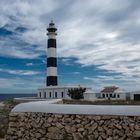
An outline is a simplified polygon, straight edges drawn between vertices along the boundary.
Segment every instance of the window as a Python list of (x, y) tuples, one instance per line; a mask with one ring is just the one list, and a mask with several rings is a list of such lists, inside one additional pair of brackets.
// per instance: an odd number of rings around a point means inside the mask
[(49, 92), (49, 96), (51, 99), (51, 92)]
[(120, 95), (118, 93), (117, 98), (120, 98)]
[(46, 98), (46, 92), (44, 92), (44, 98)]
[(110, 94), (111, 99), (112, 98), (112, 94)]
[(62, 91), (61, 93), (61, 97), (63, 98), (64, 97), (64, 93)]
[(105, 98), (105, 94), (102, 94), (102, 97)]
[(108, 94), (106, 94), (106, 97), (108, 97)]
[(41, 99), (41, 92), (39, 92), (39, 96)]
[(57, 98), (57, 92), (55, 92), (55, 98)]

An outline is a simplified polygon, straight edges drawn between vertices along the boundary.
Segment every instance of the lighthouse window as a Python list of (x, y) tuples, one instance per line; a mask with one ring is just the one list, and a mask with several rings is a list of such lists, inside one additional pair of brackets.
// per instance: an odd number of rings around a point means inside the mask
[(62, 91), (61, 93), (61, 97), (63, 98), (64, 97), (64, 93)]
[(57, 92), (55, 92), (55, 98), (57, 98)]
[(51, 99), (51, 92), (49, 92), (49, 96)]

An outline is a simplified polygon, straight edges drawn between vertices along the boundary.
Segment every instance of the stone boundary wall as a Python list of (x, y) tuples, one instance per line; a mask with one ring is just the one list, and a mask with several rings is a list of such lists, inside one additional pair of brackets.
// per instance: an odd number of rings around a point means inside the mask
[(41, 113), (30, 112), (28, 113), (10, 113), (9, 118), (9, 126), (6, 137), (6, 140), (139, 140), (140, 138), (140, 116), (120, 116), (88, 115), (76, 115), (72, 114), (72, 115), (61, 114)]

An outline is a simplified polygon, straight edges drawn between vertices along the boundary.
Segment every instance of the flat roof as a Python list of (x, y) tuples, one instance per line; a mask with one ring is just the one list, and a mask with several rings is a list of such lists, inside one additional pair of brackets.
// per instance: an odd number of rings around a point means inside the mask
[(83, 86), (45, 86), (47, 87), (38, 88), (38, 90), (42, 90), (51, 89), (63, 89), (76, 88), (83, 87), (81, 88), (93, 89), (91, 87)]

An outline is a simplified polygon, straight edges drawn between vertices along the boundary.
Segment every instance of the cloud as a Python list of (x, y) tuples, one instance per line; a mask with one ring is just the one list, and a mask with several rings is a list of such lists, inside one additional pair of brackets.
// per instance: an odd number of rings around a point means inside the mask
[[(37, 88), (38, 88), (44, 85), (44, 80), (40, 77), (36, 78), (33, 78), (29, 80), (30, 79), (16, 78), (0, 78), (0, 90), (1, 88), (0, 92), (3, 93), (22, 93), (20, 92), (25, 93), (37, 93)], [(36, 82), (37, 81), (39, 82)]]
[(36, 71), (26, 70), (19, 70), (5, 69), (0, 69), (0, 72), (5, 72), (9, 74), (19, 75), (22, 76), (35, 75), (39, 74), (41, 72)]
[(33, 66), (35, 64), (31, 63), (26, 63), (26, 66)]
[[(59, 2), (52, 0), (41, 0), (41, 2), (40, 2), (36, 0), (32, 3), (31, 1), (17, 1), (19, 0), (13, 1), (14, 0), (9, 1), (5, 0), (7, 1), (1, 1), (0, 4), (1, 13), (0, 14), (1, 19), (0, 22), (0, 27), (6, 31), (6, 30), (12, 33), (16, 33), (12, 38), (9, 36), (5, 37), (7, 38), (2, 38), (1, 42), (0, 43), (0, 55), (4, 56), (30, 59), (37, 58), (41, 55), (42, 55), (42, 50), (43, 52), (45, 51), (46, 41), (45, 29), (47, 25), (46, 23), (41, 21), (40, 19), (42, 15), (47, 15), (54, 10), (59, 6)], [(35, 45), (34, 49), (31, 48)], [(20, 45), (19, 43), (18, 41), (20, 41)], [(48, 17), (47, 20), (49, 20)]]
[(81, 73), (77, 71), (73, 73), (75, 75), (79, 75)]
[[(45, 29), (51, 19), (54, 18), (58, 27), (57, 46), (58, 56), (64, 60), (62, 60), (64, 64), (71, 64), (71, 61), (68, 59), (74, 58), (75, 63), (77, 63), (84, 67), (91, 66), (96, 66), (100, 70), (112, 71), (114, 73), (119, 73), (124, 76), (119, 78), (129, 85), (126, 80), (133, 82), (134, 79), (139, 86), (140, 82), (140, 78), (139, 76), (140, 70), (140, 64), (139, 66), (140, 58), (140, 38), (139, 40), (140, 32), (140, 18), (139, 16), (140, 10), (139, 6), (140, 2), (139, 0), (124, 0), (122, 4), (122, 0), (115, 0), (117, 1), (110, 0), (106, 1), (102, 0), (95, 0), (93, 1), (89, 0), (81, 2), (80, 0), (73, 1), (69, 0), (63, 0), (59, 2), (55, 0), (35, 0), (34, 2), (25, 0), (21, 1), (16, 0), (16, 1), (11, 0), (11, 1), (6, 0), (4, 1), (0, 1), (0, 7), (1, 11), (0, 16), (0, 27), (14, 34), (11, 38), (10, 34), (0, 40), (0, 55), (10, 57), (31, 59), (38, 58), (45, 54), (46, 46), (46, 33)], [(112, 80), (116, 81), (116, 77), (112, 76), (113, 77), (106, 77), (103, 79), (99, 78), (96, 80), (101, 80), (101, 82), (106, 79), (106, 81)]]

